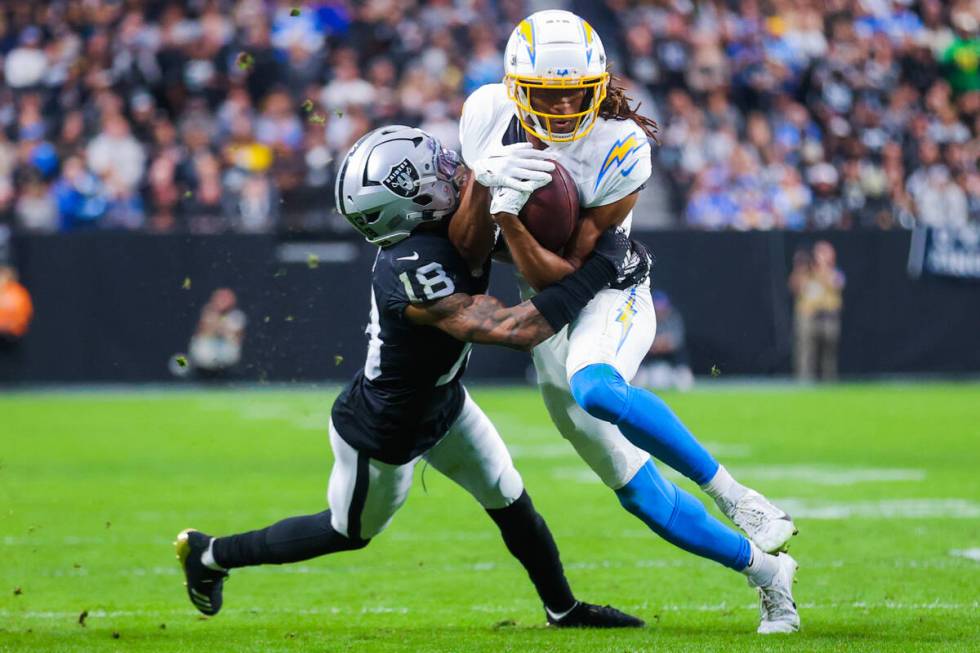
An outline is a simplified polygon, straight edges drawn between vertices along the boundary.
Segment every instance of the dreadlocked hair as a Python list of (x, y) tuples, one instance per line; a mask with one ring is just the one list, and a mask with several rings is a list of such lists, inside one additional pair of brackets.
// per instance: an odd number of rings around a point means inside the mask
[(599, 108), (599, 116), (607, 119), (620, 120), (632, 119), (641, 128), (648, 137), (658, 143), (659, 126), (656, 121), (642, 115), (638, 112), (642, 102), (631, 107), (632, 98), (626, 95), (626, 90), (620, 83), (620, 78), (611, 74), (606, 96)]

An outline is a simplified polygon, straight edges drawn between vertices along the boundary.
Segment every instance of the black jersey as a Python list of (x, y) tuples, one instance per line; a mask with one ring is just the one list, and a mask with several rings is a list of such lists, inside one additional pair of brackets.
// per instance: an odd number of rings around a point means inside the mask
[(372, 272), (370, 321), (366, 331), (369, 341), (365, 366), (342, 392), (333, 406), (332, 419), (339, 435), (355, 449), (389, 464), (404, 464), (432, 447), (449, 429), (460, 413), (465, 398), (461, 380), (472, 347), (434, 327), (417, 325), (405, 318), (404, 311), (408, 304), (425, 304), (456, 293), (485, 294), (489, 281), (489, 261), (480, 276), (473, 276), (443, 230), (417, 232), (403, 240), (379, 251)]

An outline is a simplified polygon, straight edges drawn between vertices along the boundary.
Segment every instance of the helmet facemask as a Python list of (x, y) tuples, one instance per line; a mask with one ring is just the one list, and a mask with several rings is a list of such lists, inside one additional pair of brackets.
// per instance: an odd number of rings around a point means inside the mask
[[(515, 103), (518, 118), (526, 132), (545, 142), (570, 142), (585, 137), (594, 126), (602, 103), (605, 99), (609, 80), (609, 72), (598, 75), (573, 79), (560, 79), (523, 76), (509, 74), (504, 76), (509, 98)], [(537, 110), (533, 107), (532, 98), (543, 90), (567, 89), (586, 89), (582, 107), (579, 111), (568, 114), (553, 114)], [(565, 132), (556, 131), (553, 125), (554, 121), (574, 120), (573, 128)]]

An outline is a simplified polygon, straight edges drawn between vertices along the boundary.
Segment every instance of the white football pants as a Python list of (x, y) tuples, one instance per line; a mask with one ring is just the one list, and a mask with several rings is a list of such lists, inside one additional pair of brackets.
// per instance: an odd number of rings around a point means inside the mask
[(431, 449), (409, 462), (401, 465), (393, 465), (372, 459), (348, 445), (330, 422), (330, 440), (335, 459), (329, 480), (327, 497), (331, 512), (331, 524), (337, 532), (354, 539), (370, 539), (383, 531), (406, 500), (412, 483), (415, 465), (423, 458), (433, 467), (465, 489), (486, 509), (506, 508), (521, 496), (524, 486), (507, 449), (493, 424), (467, 393), (461, 413), (444, 437)]
[[(606, 485), (615, 490), (625, 486), (649, 458), (649, 454), (628, 441), (616, 426), (591, 416), (577, 404), (571, 393), (569, 383), (575, 373), (592, 364), (608, 364), (615, 368), (628, 383), (635, 376), (653, 341), (656, 330), (656, 318), (648, 281), (623, 290), (606, 289), (599, 292), (572, 323), (534, 349), (533, 358), (544, 403), (555, 426)], [(523, 299), (532, 296), (534, 291), (518, 276)]]

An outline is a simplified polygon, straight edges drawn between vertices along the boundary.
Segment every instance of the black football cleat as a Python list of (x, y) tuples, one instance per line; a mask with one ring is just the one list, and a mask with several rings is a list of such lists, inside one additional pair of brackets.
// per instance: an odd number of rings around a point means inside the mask
[(546, 611), (549, 626), (563, 628), (637, 628), (646, 626), (644, 621), (621, 611), (608, 605), (600, 606), (579, 601), (572, 610), (559, 619), (555, 619)]
[(224, 580), (228, 575), (227, 571), (213, 570), (202, 563), (202, 555), (208, 548), (211, 537), (195, 529), (186, 529), (179, 533), (175, 542), (176, 552), (185, 576), (185, 584), (191, 603), (202, 613), (209, 616), (217, 614), (222, 606), (222, 592)]

